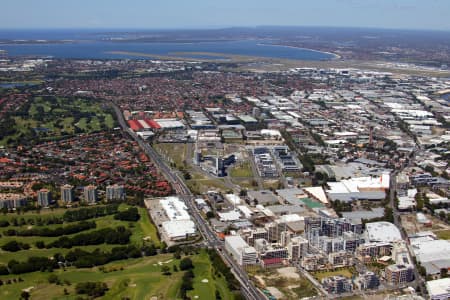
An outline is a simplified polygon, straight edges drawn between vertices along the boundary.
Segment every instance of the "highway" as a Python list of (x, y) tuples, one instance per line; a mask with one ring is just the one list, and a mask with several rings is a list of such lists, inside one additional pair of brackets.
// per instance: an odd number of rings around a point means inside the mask
[(249, 278), (245, 270), (243, 270), (241, 266), (237, 264), (226, 251), (222, 251), (225, 242), (221, 241), (209, 225), (208, 222), (203, 219), (193, 200), (195, 198), (181, 177), (178, 172), (174, 172), (171, 168), (166, 165), (164, 161), (154, 149), (147, 143), (138, 137), (128, 126), (123, 117), (122, 111), (120, 109), (115, 103), (110, 103), (115, 111), (119, 123), (123, 130), (129, 134), (139, 145), (144, 152), (146, 153), (159, 169), (160, 171), (173, 186), (177, 194), (185, 203), (191, 216), (196, 224), (199, 231), (207, 243), (208, 247), (215, 249), (225, 262), (231, 269), (233, 273), (241, 285), (241, 290), (242, 294), (245, 298), (250, 300), (267, 299), (267, 298), (260, 290), (255, 287), (253, 283)]

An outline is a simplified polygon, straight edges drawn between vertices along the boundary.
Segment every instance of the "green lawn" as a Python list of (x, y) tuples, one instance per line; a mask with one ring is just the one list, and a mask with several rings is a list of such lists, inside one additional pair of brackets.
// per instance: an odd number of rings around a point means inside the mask
[[(109, 290), (102, 299), (121, 299), (126, 296), (134, 300), (149, 299), (154, 296), (160, 299), (180, 299), (179, 289), (181, 284), (182, 271), (174, 272), (169, 276), (161, 275), (161, 265), (167, 265), (172, 271), (174, 265), (179, 265), (179, 260), (174, 260), (172, 254), (162, 254), (157, 256), (116, 262), (105, 265), (103, 269), (99, 268), (83, 269), (69, 268), (65, 271), (59, 269), (54, 272), (62, 282), (69, 281), (72, 285), (61, 285), (49, 284), (47, 280), (49, 273), (37, 272), (19, 275), (25, 281), (8, 285), (0, 286), (0, 299), (18, 299), (22, 289), (30, 287), (34, 287), (31, 292), (31, 299), (43, 300), (54, 299), (76, 299), (74, 288), (76, 283), (90, 281), (101, 281), (107, 283)], [(194, 290), (188, 292), (192, 299), (196, 296), (200, 299), (212, 299), (217, 288), (224, 300), (233, 300), (234, 296), (228, 289), (223, 277), (217, 278), (213, 273), (213, 268), (206, 252), (203, 251), (199, 254), (191, 256), (194, 266)], [(18, 278), (19, 276), (10, 276), (0, 276), (3, 281), (9, 278)], [(64, 296), (64, 288), (69, 292), (68, 296)]]
[(81, 118), (76, 124), (75, 122), (75, 126), (83, 130), (87, 130), (87, 118)]
[(299, 284), (299, 286), (292, 289), (292, 290), (296, 295), (296, 299), (299, 299), (307, 297), (312, 297), (317, 295), (317, 292), (314, 287), (312, 283), (307, 280), (306, 278), (303, 278), (297, 281), (296, 280), (296, 284)]
[(199, 194), (204, 193), (210, 190), (218, 190), (223, 192), (229, 190), (222, 179), (192, 179), (186, 181), (187, 186), (188, 186), (193, 193)]
[(228, 170), (229, 175), (232, 177), (253, 177), (253, 174), (250, 163), (248, 162), (244, 162), (244, 163), (237, 165), (234, 167)]
[(233, 178), (231, 181), (235, 184), (239, 185), (241, 188), (249, 190), (253, 190), (257, 188), (258, 187), (256, 181), (253, 181), (255, 180), (251, 178), (247, 179), (237, 178)]
[(187, 145), (183, 143), (159, 143), (154, 146), (154, 147), (165, 159), (175, 164), (175, 167), (179, 169), (184, 168), (184, 162), (186, 159)]
[(314, 272), (313, 275), (318, 281), (320, 281), (324, 278), (337, 275), (341, 275), (347, 277), (347, 278), (351, 278), (352, 276), (352, 270), (348, 268), (344, 268), (340, 269), (331, 271), (326, 271), (320, 272), (322, 271)]
[(264, 189), (279, 189), (281, 184), (282, 183), (278, 180), (274, 180), (270, 179), (271, 180), (265, 180), (263, 181), (263, 185)]
[(450, 240), (450, 230), (439, 230), (434, 232), (439, 239)]
[(191, 175), (191, 179), (186, 181), (187, 185), (193, 193), (198, 194), (204, 193), (210, 190), (216, 190), (225, 191), (229, 190), (225, 184), (223, 179), (217, 178), (214, 179), (206, 177), (206, 176), (199, 172), (189, 170), (189, 174)]

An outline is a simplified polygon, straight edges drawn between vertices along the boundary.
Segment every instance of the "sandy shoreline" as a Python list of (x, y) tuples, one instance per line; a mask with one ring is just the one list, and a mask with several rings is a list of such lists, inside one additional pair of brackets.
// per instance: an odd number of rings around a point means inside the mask
[(333, 56), (332, 60), (341, 59), (341, 56), (335, 53), (331, 52), (324, 51), (307, 48), (302, 47), (292, 46), (280, 44), (273, 44), (259, 43), (256, 45), (269, 46), (273, 46), (291, 48), (305, 50), (314, 52), (327, 54)]

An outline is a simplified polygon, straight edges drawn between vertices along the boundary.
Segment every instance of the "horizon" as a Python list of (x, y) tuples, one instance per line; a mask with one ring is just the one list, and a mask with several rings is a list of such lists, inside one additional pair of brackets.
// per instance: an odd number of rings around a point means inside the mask
[(197, 27), (146, 27), (70, 27), (32, 27), (10, 28), (0, 28), (0, 32), (11, 31), (90, 31), (97, 30), (102, 31), (106, 30), (114, 32), (114, 31), (123, 32), (131, 31), (135, 32), (158, 31), (207, 31), (222, 30), (245, 29), (303, 29), (322, 29), (345, 30), (362, 30), (373, 31), (377, 30), (382, 31), (400, 31), (423, 32), (435, 32), (450, 33), (450, 29), (409, 28), (374, 27), (348, 26), (332, 26), (310, 25), (257, 25), (253, 26), (237, 26)]
[(231, 1), (214, 3), (204, 0), (188, 2), (173, 0), (162, 3), (149, 3), (143, 0), (135, 0), (130, 3), (114, 0), (100, 0), (92, 2), (81, 0), (73, 3), (54, 0), (44, 0), (37, 2), (29, 0), (15, 0), (2, 4), (3, 17), (0, 21), (0, 26), (3, 30), (36, 28), (41, 29), (144, 29), (148, 30), (213, 29), (236, 27), (258, 27), (265, 26), (298, 27), (361, 28), (450, 31), (450, 23), (447, 18), (450, 13), (450, 1), (442, 0), (425, 1), (417, 0), (320, 0), (305, 3), (292, 0), (286, 0), (281, 3), (275, 3), (265, 0)]

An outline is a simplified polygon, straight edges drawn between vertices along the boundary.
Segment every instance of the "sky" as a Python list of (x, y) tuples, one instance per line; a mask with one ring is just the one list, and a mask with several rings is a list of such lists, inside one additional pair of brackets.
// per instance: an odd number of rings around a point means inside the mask
[(193, 28), (214, 28), (269, 25), (280, 26), (311, 26), (388, 28), (450, 30), (450, 0), (220, 0), (77, 0), (1, 0), (0, 29), (63, 28), (168, 29)]

